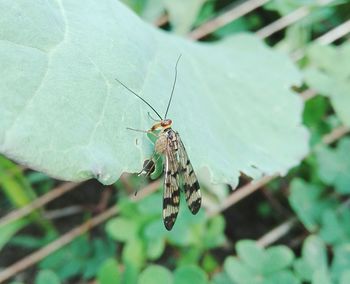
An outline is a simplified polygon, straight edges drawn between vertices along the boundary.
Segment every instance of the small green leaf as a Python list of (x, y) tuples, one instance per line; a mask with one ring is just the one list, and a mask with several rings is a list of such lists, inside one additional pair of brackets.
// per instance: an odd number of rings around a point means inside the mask
[(215, 274), (212, 279), (211, 284), (234, 284), (233, 280), (228, 276), (226, 272), (222, 272)]
[(106, 225), (106, 230), (109, 235), (116, 240), (124, 242), (133, 240), (133, 239), (137, 237), (138, 229), (139, 229), (136, 223), (132, 220), (121, 217), (117, 217), (108, 221)]
[(350, 126), (350, 112), (348, 111), (350, 107), (350, 96), (348, 95), (350, 91), (350, 64), (348, 59), (350, 56), (350, 46), (349, 42), (345, 42), (342, 46), (334, 47), (336, 46), (323, 46), (316, 44), (311, 46), (307, 52), (307, 56), (309, 60), (309, 64), (305, 72), (305, 78), (310, 87), (330, 97), (331, 102), (338, 116), (344, 124)]
[(126, 262), (126, 263), (124, 262), (125, 269), (124, 269), (122, 277), (122, 284), (136, 284), (138, 280), (139, 274), (140, 274), (139, 269), (134, 263)]
[[(147, 241), (146, 248), (147, 257), (152, 260), (156, 260), (157, 259), (163, 254), (165, 247), (165, 239), (160, 236), (160, 238), (156, 238)], [(159, 220), (158, 221), (159, 223)]]
[(292, 262), (294, 258), (293, 252), (288, 248), (284, 246), (276, 246), (269, 248), (265, 250), (257, 246), (257, 244), (253, 241), (245, 240), (243, 241), (239, 241), (236, 246), (237, 253), (240, 259), (248, 266), (258, 273), (263, 273), (261, 274), (267, 275), (271, 273), (276, 271), (281, 270), (289, 266)]
[(301, 282), (291, 271), (285, 270), (281, 270), (283, 271), (277, 271), (269, 276), (268, 277), (264, 282), (264, 284), (301, 284)]
[(169, 284), (173, 283), (173, 277), (171, 273), (168, 269), (158, 265), (150, 265), (141, 273), (139, 277), (138, 284), (151, 284), (155, 283), (164, 284)]
[(304, 241), (302, 249), (302, 258), (295, 261), (294, 266), (295, 270), (302, 279), (307, 281), (311, 281), (316, 271), (326, 271), (328, 266), (327, 259), (327, 253), (325, 244), (318, 236), (311, 235)]
[(207, 277), (204, 271), (199, 268), (199, 267), (192, 265), (190, 266), (184, 266), (179, 268), (175, 270), (174, 275), (174, 284), (194, 284), (192, 283), (204, 284), (208, 283)]
[(312, 267), (311, 266), (307, 261), (302, 258), (295, 260), (294, 265), (293, 263), (294, 269), (294, 270), (298, 276), (301, 280), (310, 281), (311, 281), (312, 277), (314, 272)]
[(301, 179), (295, 178), (291, 183), (290, 187), (290, 191), (289, 202), (291, 206), (298, 216), (306, 228), (311, 232), (317, 229), (322, 217), (323, 212), (327, 209), (333, 208), (335, 203), (332, 198), (320, 199), (323, 193), (323, 189), (315, 185), (309, 184)]
[(306, 102), (304, 112), (304, 122), (308, 127), (311, 133), (311, 137), (310, 144), (313, 146), (320, 144), (324, 135), (333, 130), (324, 118), (327, 117), (327, 113), (330, 107), (328, 101), (325, 97), (321, 96), (316, 96)]
[(332, 278), (338, 281), (342, 274), (349, 269), (350, 265), (350, 243), (340, 245), (334, 248), (334, 257), (332, 262), (331, 269)]
[(122, 258), (124, 263), (133, 263), (136, 267), (141, 268), (145, 261), (145, 252), (144, 245), (142, 241), (136, 238), (131, 240), (126, 243), (124, 249), (123, 247)]
[(213, 273), (217, 268), (220, 265), (218, 260), (214, 257), (215, 256), (209, 253), (206, 253), (203, 258), (201, 267), (208, 273)]
[(248, 266), (239, 261), (236, 257), (227, 257), (224, 263), (224, 269), (227, 274), (234, 283), (255, 283), (255, 280), (257, 277), (256, 273)]
[(0, 227), (1, 234), (0, 235), (0, 251), (4, 245), (5, 246), (8, 241), (21, 229), (27, 225), (29, 222), (30, 224), (30, 220), (25, 218), (20, 218), (22, 219), (19, 219), (12, 221), (11, 222), (1, 226)]
[(326, 247), (324, 243), (319, 237), (311, 235), (305, 241), (303, 245), (302, 252), (302, 256), (305, 261), (315, 270), (320, 269), (324, 270), (328, 267), (327, 260), (327, 252)]
[(119, 284), (120, 282), (120, 275), (119, 271), (118, 264), (115, 259), (107, 259), (101, 266), (98, 272), (97, 278), (99, 283), (100, 284)]
[(49, 270), (44, 270), (40, 271), (35, 280), (35, 284), (46, 284), (50, 283), (51, 284), (59, 284), (61, 283), (58, 277), (53, 271)]
[(322, 217), (322, 222), (319, 234), (322, 238), (324, 240), (328, 243), (330, 244), (334, 244), (338, 243), (342, 241), (346, 241), (347, 237), (343, 227), (343, 225), (338, 217), (336, 212), (333, 210), (328, 210), (326, 211), (325, 211)]
[(275, 272), (282, 269), (286, 268), (291, 265), (294, 259), (294, 254), (288, 247), (280, 245), (279, 246), (275, 246), (268, 248), (265, 252), (264, 269), (263, 267), (264, 274)]
[(225, 237), (224, 233), (225, 227), (225, 219), (220, 215), (214, 217), (209, 220), (203, 237), (204, 246), (209, 249), (217, 247), (221, 245), (225, 242)]
[(246, 240), (242, 240), (244, 241), (239, 241), (236, 245), (237, 254), (240, 259), (246, 264), (253, 269), (258, 272), (262, 272), (264, 269), (265, 252), (264, 251), (261, 247), (258, 247), (254, 241)]
[(327, 269), (318, 269), (318, 270), (314, 272), (312, 279), (312, 284), (332, 284), (332, 282), (330, 278), (330, 276)]
[(177, 1), (169, 0), (163, 0), (168, 13), (171, 24), (173, 27), (175, 32), (179, 34), (185, 34), (189, 32), (197, 17), (199, 13), (202, 6), (208, 0), (175, 0)]
[(346, 138), (341, 139), (335, 149), (328, 147), (319, 147), (316, 151), (316, 155), (318, 162), (319, 166), (318, 171), (319, 176), (322, 181), (329, 185), (334, 185), (337, 191), (342, 194), (346, 194), (350, 193), (350, 138), (344, 137)]

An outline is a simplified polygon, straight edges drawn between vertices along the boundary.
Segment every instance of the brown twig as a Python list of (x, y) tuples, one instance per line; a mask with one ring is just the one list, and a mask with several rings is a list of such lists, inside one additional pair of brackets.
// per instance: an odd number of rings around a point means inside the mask
[(307, 101), (316, 96), (317, 96), (317, 92), (315, 90), (311, 89), (308, 89), (306, 90), (301, 93), (300, 94), (300, 95), (304, 101)]
[(350, 132), (350, 128), (346, 126), (341, 126), (334, 129), (329, 133), (323, 136), (322, 141), (325, 144), (331, 144), (338, 140), (342, 137)]
[(270, 245), (289, 233), (290, 230), (298, 223), (298, 219), (296, 217), (292, 217), (278, 226), (273, 229), (261, 237), (257, 240), (257, 244), (262, 247), (266, 247)]
[(35, 210), (43, 206), (47, 203), (64, 194), (76, 188), (80, 185), (80, 183), (66, 182), (65, 182), (42, 196), (36, 199), (32, 202), (25, 206), (12, 212), (11, 212), (0, 220), (0, 228), (4, 226), (9, 223), (21, 218), (31, 213)]
[[(339, 39), (350, 33), (350, 19), (342, 24), (334, 28), (323, 35), (314, 40), (316, 41), (315, 42), (319, 44), (324, 45), (330, 44)], [(295, 51), (291, 54), (291, 58), (295, 61), (297, 61), (301, 59), (305, 54), (305, 50), (301, 49)]]
[(228, 208), (254, 192), (278, 176), (276, 175), (272, 175), (274, 176), (266, 176), (257, 181), (253, 181), (248, 184), (241, 187), (241, 188), (237, 189), (230, 195), (227, 198), (223, 203), (213, 210), (212, 210), (208, 212), (208, 216), (210, 217), (214, 216)]
[(350, 20), (347, 20), (347, 21), (343, 23), (335, 28), (316, 39), (316, 42), (325, 45), (332, 43), (337, 40), (343, 37), (349, 33), (350, 33)]
[(101, 212), (105, 211), (108, 205), (108, 203), (112, 195), (113, 186), (108, 186), (102, 189), (104, 190), (102, 191), (101, 196), (99, 201), (95, 207), (94, 211), (97, 212)]
[[(268, 232), (257, 240), (257, 244), (262, 247), (266, 247), (270, 245), (286, 235), (298, 224), (299, 224), (299, 220), (295, 217), (292, 217)], [(346, 200), (337, 208), (336, 212), (337, 211), (338, 212), (350, 205), (350, 198)], [(302, 241), (307, 235), (303, 234), (302, 236), (297, 239), (298, 243), (301, 243)]]
[(154, 22), (154, 25), (160, 27), (164, 25), (168, 22), (169, 18), (170, 17), (166, 14), (164, 14)]
[(244, 15), (252, 11), (268, 2), (270, 0), (248, 0), (237, 6), (236, 6), (211, 20), (210, 20), (199, 27), (195, 29), (188, 34), (188, 37), (197, 40), (206, 36)]
[(55, 219), (61, 218), (78, 214), (84, 211), (84, 207), (79, 205), (71, 205), (73, 206), (69, 206), (55, 210), (45, 211), (43, 215), (43, 218), (52, 220)]
[(304, 6), (290, 13), (285, 16), (280, 18), (274, 22), (264, 27), (256, 32), (256, 35), (262, 39), (264, 39), (281, 30), (296, 22), (301, 19), (305, 17), (310, 13), (310, 9), (308, 7)]

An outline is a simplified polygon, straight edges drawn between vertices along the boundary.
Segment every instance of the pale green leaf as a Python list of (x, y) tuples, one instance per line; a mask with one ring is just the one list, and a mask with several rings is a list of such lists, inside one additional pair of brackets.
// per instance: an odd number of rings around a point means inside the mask
[(189, 32), (197, 17), (199, 13), (202, 6), (208, 0), (163, 0), (169, 16), (169, 19), (173, 27), (175, 32), (179, 34), (185, 34)]
[(284, 174), (292, 167), (298, 164), (308, 151), (308, 133), (301, 123), (303, 104), (302, 99), (292, 92), (291, 87), (300, 84), (300, 74), (288, 57), (269, 49), (255, 36), (239, 35), (214, 44), (196, 43), (162, 32), (143, 22), (120, 2), (112, 0), (62, 1), (58, 2), (42, 0), (31, 2), (15, 0), (5, 0), (0, 3), (0, 61), (1, 65), (0, 88), (0, 152), (21, 163), (61, 179), (78, 181), (95, 178), (107, 185), (116, 181), (122, 172), (137, 172), (152, 152), (152, 144), (140, 133), (130, 131), (125, 128), (149, 129), (153, 122), (146, 113), (151, 109), (115, 81), (116, 77), (150, 102), (163, 115), (165, 111), (174, 77), (174, 67), (177, 57), (182, 54), (175, 93), (168, 116), (174, 121), (174, 128), (180, 133), (195, 169), (209, 167), (213, 181), (236, 183), (241, 172), (254, 178), (277, 173)]
[(263, 272), (264, 268), (265, 256), (265, 251), (257, 245), (254, 241), (248, 240), (240, 240), (236, 245), (237, 254), (238, 256), (243, 262), (256, 271), (261, 272)]
[(291, 271), (287, 270), (281, 270), (283, 271), (278, 271), (270, 275), (264, 282), (264, 284), (282, 284), (280, 283), (287, 284), (301, 284), (301, 282)]
[(309, 64), (305, 71), (305, 79), (309, 86), (325, 95), (329, 96), (332, 104), (338, 116), (343, 123), (350, 126), (350, 77), (350, 62), (348, 59), (350, 56), (350, 43), (346, 42), (341, 46), (337, 47), (333, 46), (312, 45), (308, 51), (307, 56), (309, 60)]
[(334, 256), (331, 267), (332, 278), (338, 280), (342, 275), (344, 273), (349, 270), (350, 264), (350, 243), (349, 243), (337, 246), (334, 250)]
[(189, 265), (187, 266), (183, 266), (176, 269), (174, 273), (174, 284), (191, 284), (195, 283), (202, 284), (207, 284), (208, 282), (205, 272), (198, 267), (193, 265)]
[(120, 217), (116, 217), (108, 221), (106, 225), (106, 230), (111, 237), (116, 240), (121, 241), (130, 241), (137, 237), (138, 229), (138, 224), (128, 219)]
[(251, 268), (244, 264), (235, 257), (227, 257), (224, 263), (224, 270), (230, 279), (235, 283), (253, 283), (256, 278), (256, 273), (254, 273), (251, 269)]
[(330, 278), (330, 276), (327, 270), (318, 269), (313, 275), (311, 284), (332, 284), (332, 282)]
[(0, 226), (0, 232), (1, 230), (0, 239), (0, 249), (1, 251), (2, 247), (6, 245), (6, 244), (15, 234), (29, 223), (31, 221), (25, 218), (21, 218), (4, 224)]
[(291, 182), (290, 191), (289, 202), (291, 206), (299, 218), (306, 228), (310, 231), (315, 231), (318, 227), (322, 217), (324, 211), (335, 206), (335, 201), (331, 198), (321, 198), (324, 191), (323, 188), (319, 187), (315, 185), (306, 183), (305, 181), (301, 179), (296, 178)]
[(316, 152), (316, 155), (319, 167), (318, 168), (318, 175), (322, 181), (329, 185), (334, 185), (337, 191), (342, 194), (346, 194), (350, 193), (350, 138), (345, 138), (340, 140), (340, 141), (336, 148), (324, 147), (319, 147)]
[[(278, 271), (286, 268), (291, 265), (294, 259), (294, 255), (292, 251), (287, 247), (282, 245), (277, 245), (279, 246), (274, 246), (265, 250), (265, 258), (264, 273), (266, 274)], [(289, 275), (285, 277), (289, 278)]]
[(158, 265), (150, 265), (141, 273), (139, 277), (138, 284), (150, 284), (154, 283), (165, 284), (169, 284), (173, 283), (173, 277), (171, 273), (168, 269)]
[(118, 266), (118, 264), (115, 259), (111, 258), (106, 260), (105, 260), (103, 264), (101, 266), (98, 272), (97, 278), (99, 284), (118, 284), (121, 282), (120, 279), (120, 274)]
[(35, 280), (35, 284), (46, 284), (48, 283), (53, 284), (59, 284), (61, 283), (58, 277), (53, 271), (49, 270), (43, 270), (39, 272)]
[(142, 267), (145, 261), (145, 252), (144, 245), (142, 241), (138, 239), (133, 239), (125, 244), (125, 245), (122, 252), (122, 259), (124, 263), (131, 263), (137, 267), (138, 268)]
[(287, 267), (291, 264), (294, 259), (294, 255), (292, 251), (288, 248), (282, 245), (278, 246), (274, 246), (267, 249), (260, 248), (254, 241), (247, 240), (243, 240), (238, 242), (236, 246), (237, 253), (239, 257), (246, 265), (250, 267), (255, 271), (262, 274), (267, 275), (272, 273), (283, 269)]
[(327, 253), (325, 244), (319, 237), (311, 235), (305, 241), (303, 245), (302, 252), (302, 257), (312, 269), (314, 271), (319, 269), (324, 270), (326, 270), (327, 266)]

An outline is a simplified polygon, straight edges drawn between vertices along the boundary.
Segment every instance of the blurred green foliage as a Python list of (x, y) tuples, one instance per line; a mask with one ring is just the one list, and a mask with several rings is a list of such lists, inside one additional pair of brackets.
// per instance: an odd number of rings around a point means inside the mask
[[(175, 283), (252, 284), (256, 283), (271, 284), (278, 283), (350, 284), (350, 141), (348, 137), (341, 138), (335, 145), (322, 145), (322, 137), (341, 124), (350, 125), (350, 44), (346, 41), (334, 46), (322, 46), (310, 43), (314, 38), (342, 22), (350, 10), (349, 1), (333, 1), (326, 5), (312, 0), (274, 0), (265, 5), (263, 10), (239, 19), (216, 31), (209, 39), (223, 38), (238, 32), (258, 29), (264, 25), (266, 13), (274, 13), (279, 17), (284, 16), (298, 8), (308, 6), (311, 15), (286, 28), (284, 36), (269, 39), (278, 49), (290, 52), (301, 49), (307, 52), (299, 66), (304, 71), (306, 85), (316, 90), (320, 95), (306, 102), (304, 113), (304, 123), (310, 129), (312, 152), (301, 165), (292, 171), (287, 178), (288, 200), (291, 209), (300, 222), (305, 237), (299, 245), (301, 252), (280, 244), (263, 249), (253, 240), (240, 240), (233, 246), (227, 236), (226, 222), (223, 215), (208, 217), (203, 210), (196, 216), (190, 214), (183, 199), (175, 230), (167, 232), (161, 221), (162, 190), (136, 203), (132, 202), (120, 194), (118, 202), (120, 214), (106, 223), (104, 231), (95, 236), (84, 235), (40, 262), (34, 284), (65, 283), (70, 279), (94, 279), (100, 284), (137, 283)], [(184, 34), (220, 13), (220, 1), (210, 0), (191, 1), (175, 3), (165, 0), (123, 0), (127, 4), (146, 20), (153, 22), (167, 10), (171, 30)], [(0, 181), (2, 196), (9, 204), (7, 208), (20, 207), (34, 200), (37, 195), (31, 186), (38, 185), (41, 194), (53, 186), (53, 181), (40, 173), (23, 174), (20, 168), (8, 160), (0, 158)], [(29, 216), (1, 227), (0, 247), (8, 244), (28, 248), (37, 248), (47, 243), (53, 238), (39, 239), (23, 235), (11, 239), (20, 229), (34, 222), (53, 235), (55, 231), (50, 223), (42, 221), (39, 211)], [(273, 214), (273, 208), (264, 201), (258, 209), (261, 219), (267, 218)], [(275, 194), (280, 190), (280, 183), (273, 182), (265, 189)], [(221, 193), (221, 199), (213, 198), (210, 202), (220, 202), (227, 196)], [(152, 178), (158, 177), (161, 166), (157, 165), (158, 170)], [(133, 177), (135, 184), (145, 180)], [(126, 189), (118, 182), (119, 191)]]

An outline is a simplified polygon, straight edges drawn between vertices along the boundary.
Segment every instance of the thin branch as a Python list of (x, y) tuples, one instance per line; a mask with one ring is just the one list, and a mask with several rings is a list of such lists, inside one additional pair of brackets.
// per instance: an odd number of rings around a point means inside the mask
[(274, 22), (262, 28), (256, 32), (256, 35), (262, 39), (264, 39), (281, 30), (296, 22), (301, 19), (305, 17), (310, 13), (310, 9), (308, 7), (304, 6), (290, 13), (285, 16), (280, 18)]
[(316, 39), (316, 42), (325, 45), (332, 43), (337, 40), (343, 37), (349, 33), (350, 33), (350, 20), (347, 20), (347, 21), (340, 25), (323, 35)]
[[(257, 240), (257, 244), (262, 247), (266, 247), (274, 243), (286, 235), (290, 232), (292, 228), (298, 224), (299, 224), (299, 220), (295, 217), (292, 217), (284, 222), (261, 237)], [(343, 209), (348, 207), (350, 203), (350, 198), (346, 200), (337, 208), (337, 210), (335, 211), (339, 212)], [(298, 240), (300, 241), (305, 238), (304, 237), (301, 239)]]
[(214, 216), (235, 204), (249, 195), (256, 191), (264, 185), (271, 181), (272, 180), (278, 176), (276, 175), (272, 175), (274, 176), (266, 176), (257, 181), (253, 181), (246, 185), (241, 187), (242, 188), (237, 189), (230, 195), (228, 197), (225, 201), (216, 208), (213, 210), (208, 212), (208, 217), (210, 217)]
[(73, 206), (69, 206), (62, 208), (54, 210), (46, 211), (44, 212), (43, 217), (45, 219), (51, 219), (49, 220), (57, 219), (78, 214), (84, 211), (84, 207), (79, 205), (71, 205)]
[(317, 92), (315, 90), (311, 89), (308, 89), (306, 90), (301, 93), (300, 94), (300, 95), (304, 101), (307, 101), (311, 99), (316, 96), (317, 96)]
[(160, 27), (164, 25), (168, 22), (169, 18), (170, 17), (166, 14), (164, 14), (154, 22), (154, 25)]
[(9, 223), (19, 219), (31, 213), (35, 210), (43, 206), (47, 203), (72, 190), (78, 187), (81, 183), (66, 182), (53, 189), (47, 193), (36, 199), (34, 201), (23, 207), (11, 212), (0, 220), (0, 228), (4, 226)]
[(298, 219), (296, 217), (292, 217), (267, 233), (261, 237), (257, 240), (257, 244), (262, 247), (266, 247), (274, 243), (281, 238), (290, 232), (291, 229), (298, 223)]
[(329, 133), (324, 136), (323, 135), (322, 142), (325, 144), (331, 144), (338, 140), (345, 135), (349, 133), (350, 133), (350, 128), (346, 126), (341, 126), (334, 129)]
[[(315, 42), (319, 44), (324, 45), (330, 44), (339, 39), (350, 33), (350, 19), (342, 24), (334, 28), (323, 35), (314, 40), (316, 41)], [(297, 61), (303, 58), (305, 54), (305, 50), (304, 49), (300, 49), (295, 51), (291, 54), (291, 58), (295, 61)]]
[(270, 1), (268, 0), (248, 0), (237, 6), (236, 6), (211, 20), (210, 20), (188, 34), (190, 38), (197, 40), (206, 36), (210, 34), (220, 28), (239, 18), (261, 6)]
[[(20, 272), (28, 268), (59, 249), (71, 242), (78, 237), (83, 234), (87, 232), (98, 225), (104, 222), (113, 216), (119, 213), (119, 207), (113, 206), (107, 210), (100, 214), (94, 217), (63, 235), (59, 238), (42, 248), (27, 256), (10, 266), (0, 272), (0, 283), (2, 283), (15, 275)], [(159, 181), (157, 181), (150, 184), (143, 189), (137, 196), (133, 198), (136, 201), (141, 199), (158, 189), (160, 184)]]

